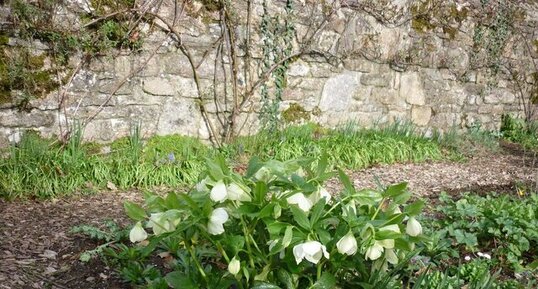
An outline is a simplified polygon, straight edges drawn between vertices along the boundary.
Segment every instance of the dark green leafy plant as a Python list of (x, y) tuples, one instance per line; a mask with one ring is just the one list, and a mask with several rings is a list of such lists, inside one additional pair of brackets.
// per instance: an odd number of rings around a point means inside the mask
[[(420, 212), (424, 202), (420, 201), (407, 205), (410, 196), (405, 183), (390, 186), (382, 190), (356, 190), (343, 172), (338, 173), (345, 188), (341, 194), (332, 197), (323, 187), (323, 182), (333, 175), (326, 171), (329, 165), (326, 157), (313, 164), (313, 159), (292, 160), (285, 162), (274, 161), (260, 162), (257, 158), (252, 159), (245, 174), (240, 175), (230, 170), (222, 157), (208, 163), (195, 189), (187, 193), (170, 193), (164, 197), (147, 193), (145, 209), (129, 201), (125, 205), (127, 214), (137, 222), (130, 233), (130, 241), (146, 245), (117, 249), (120, 255), (135, 249), (142, 258), (122, 264), (119, 270), (138, 284), (144, 284), (143, 259), (152, 254), (167, 256), (172, 271), (163, 276), (168, 285), (174, 288), (290, 288), (390, 288), (399, 282), (389, 268), (397, 268), (405, 265), (415, 244), (423, 242), (422, 227), (415, 218)], [(151, 228), (151, 236), (144, 228)]]

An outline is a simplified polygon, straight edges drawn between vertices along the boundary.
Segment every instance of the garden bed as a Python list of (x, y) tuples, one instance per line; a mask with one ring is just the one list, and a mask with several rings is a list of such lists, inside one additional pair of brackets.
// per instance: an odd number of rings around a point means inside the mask
[[(0, 288), (128, 288), (111, 268), (98, 259), (85, 263), (79, 261), (80, 254), (87, 250), (95, 247), (95, 242), (81, 235), (68, 233), (73, 226), (84, 224), (101, 226), (105, 220), (110, 219), (120, 224), (129, 224), (123, 209), (123, 202), (127, 200), (138, 202), (143, 198), (140, 191), (114, 192), (110, 191), (91, 196), (79, 196), (56, 200), (42, 201), (24, 201), (12, 202), (0, 201), (2, 216), (0, 237), (2, 241), (0, 248)], [(381, 165), (352, 173), (351, 177), (358, 188), (376, 186), (375, 177), (383, 184), (407, 181), (411, 190), (418, 196), (426, 196), (435, 201), (439, 192), (446, 191), (455, 194), (467, 191), (477, 191), (481, 193), (491, 190), (509, 194), (517, 194), (518, 189), (529, 189), (535, 185), (537, 166), (530, 158), (511, 149), (495, 153), (487, 153), (464, 162), (430, 162), (419, 164), (407, 164)], [(327, 185), (329, 190), (335, 192), (340, 189), (337, 180), (331, 180)]]

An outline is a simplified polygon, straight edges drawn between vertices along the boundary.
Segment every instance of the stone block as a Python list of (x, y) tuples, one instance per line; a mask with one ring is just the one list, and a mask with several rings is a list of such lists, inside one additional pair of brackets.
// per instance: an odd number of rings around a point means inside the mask
[(198, 131), (200, 127), (201, 114), (194, 100), (185, 98), (177, 98), (167, 98), (163, 104), (161, 113), (158, 117), (157, 132), (160, 135), (178, 134), (194, 136), (198, 135)]
[(367, 86), (384, 87), (388, 87), (391, 85), (392, 81), (392, 76), (389, 74), (383, 73), (385, 74), (369, 73), (361, 75), (360, 80), (361, 84)]
[(431, 107), (423, 106), (413, 106), (411, 112), (411, 121), (415, 124), (419, 126), (427, 126), (430, 121), (432, 115), (432, 111)]
[(149, 94), (155, 95), (166, 96), (171, 96), (175, 95), (175, 90), (174, 86), (169, 79), (158, 77), (151, 77), (143, 79), (143, 91)]
[(55, 120), (55, 111), (43, 111), (34, 109), (29, 112), (13, 110), (5, 110), (0, 113), (0, 127), (21, 128), (34, 128), (52, 126)]
[(426, 105), (426, 100), (425, 93), (418, 73), (413, 72), (411, 73), (406, 73), (402, 74), (400, 82), (400, 97), (406, 99), (407, 103), (414, 105)]
[(396, 107), (400, 107), (405, 110), (406, 104), (406, 98), (401, 95), (398, 91), (389, 88), (385, 88), (373, 87), (372, 90), (371, 96), (369, 100), (372, 101), (372, 100), (386, 105), (390, 105)]
[(346, 111), (352, 100), (359, 83), (359, 73), (347, 71), (337, 75), (328, 79), (324, 86), (319, 106), (321, 111)]
[(301, 60), (297, 60), (297, 61), (291, 64), (287, 72), (288, 76), (297, 77), (303, 77), (309, 74), (310, 69), (309, 65), (305, 62)]

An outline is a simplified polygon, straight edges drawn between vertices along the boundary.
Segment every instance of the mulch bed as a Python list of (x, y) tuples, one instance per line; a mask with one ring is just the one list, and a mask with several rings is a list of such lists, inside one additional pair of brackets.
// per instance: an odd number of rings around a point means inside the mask
[[(83, 236), (69, 233), (73, 226), (84, 224), (100, 226), (107, 218), (123, 225), (130, 224), (123, 211), (123, 202), (127, 200), (140, 202), (143, 196), (139, 191), (117, 192), (107, 191), (93, 196), (81, 196), (49, 201), (20, 201), (8, 202), (0, 200), (0, 289), (13, 288), (129, 288), (119, 278), (112, 269), (99, 260), (93, 260), (88, 263), (79, 262), (79, 257), (82, 252), (95, 247), (96, 243)], [(538, 159), (513, 147), (504, 147), (500, 152), (483, 154), (472, 158), (465, 162), (435, 162), (416, 164), (381, 165), (357, 172), (351, 172), (351, 177), (358, 188), (369, 187), (376, 187), (378, 182), (384, 185), (405, 181), (409, 182), (409, 188), (418, 196), (434, 198), (441, 190), (455, 194), (465, 191), (471, 191), (479, 193), (493, 191), (509, 193), (515, 193), (514, 186), (538, 187)], [(327, 185), (330, 191), (336, 191), (341, 187), (337, 180), (330, 180)]]

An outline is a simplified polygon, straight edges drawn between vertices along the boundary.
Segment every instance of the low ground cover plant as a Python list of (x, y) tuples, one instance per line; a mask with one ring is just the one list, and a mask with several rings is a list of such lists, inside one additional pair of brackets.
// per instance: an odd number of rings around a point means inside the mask
[(503, 115), (501, 125), (500, 131), (502, 135), (506, 140), (517, 143), (521, 144), (524, 148), (536, 151), (538, 151), (538, 121), (530, 122), (526, 122), (522, 119), (517, 118), (510, 115)]
[[(344, 173), (338, 174), (345, 187), (341, 194), (331, 196), (324, 187), (324, 181), (333, 175), (327, 172), (328, 164), (327, 157), (315, 162), (311, 159), (260, 162), (256, 157), (251, 161), (245, 174), (237, 174), (227, 166), (222, 157), (215, 161), (208, 161), (207, 167), (194, 189), (186, 193), (170, 193), (165, 196), (147, 194), (144, 207), (127, 202), (125, 206), (127, 214), (136, 222), (130, 232), (131, 246), (122, 245), (110, 247), (105, 251), (109, 261), (119, 267), (122, 276), (130, 283), (152, 288), (264, 288), (401, 288), (402, 282), (396, 274), (412, 255), (415, 244), (423, 242), (422, 227), (416, 218), (425, 204), (421, 201), (407, 203), (411, 195), (404, 182), (381, 190), (356, 190)], [(153, 255), (160, 255), (166, 262), (165, 269), (149, 265)]]
[[(499, 281), (492, 283), (493, 288), (536, 288), (538, 277), (537, 269), (538, 265), (538, 196), (534, 194), (502, 195), (493, 193), (485, 196), (481, 196), (468, 193), (464, 194), (458, 198), (451, 197), (444, 193), (439, 198), (440, 204), (433, 209), (432, 213), (434, 217), (423, 221), (431, 231), (432, 241), (422, 253), (430, 258), (429, 262), (439, 268), (443, 268), (456, 280), (477, 280), (476, 274), (486, 271), (492, 274), (497, 273)], [(456, 266), (463, 263), (463, 267)]]
[(134, 128), (130, 136), (119, 140), (109, 145), (107, 152), (103, 152), (103, 146), (90, 143), (81, 143), (82, 137), (79, 129), (65, 146), (51, 140), (43, 139), (32, 133), (25, 134), (20, 143), (9, 148), (0, 164), (0, 197), (11, 199), (18, 198), (48, 198), (67, 195), (77, 192), (91, 192), (113, 187), (119, 189), (187, 186), (193, 183), (204, 168), (204, 158), (220, 154), (226, 155), (227, 160), (237, 165), (244, 165), (252, 155), (256, 155), (265, 160), (273, 159), (283, 161), (291, 160), (303, 156), (319, 158), (324, 151), (332, 151), (331, 156), (328, 161), (330, 167), (340, 166), (345, 169), (363, 168), (374, 164), (443, 159), (445, 155), (439, 143), (425, 137), (413, 130), (412, 126), (396, 124), (386, 128), (368, 129), (359, 129), (355, 124), (332, 130), (325, 129), (310, 124), (302, 126), (293, 126), (272, 134), (262, 132), (256, 136), (240, 138), (235, 142), (218, 149), (212, 148), (193, 138), (175, 135), (167, 136), (155, 136), (145, 140), (141, 138), (139, 129)]

